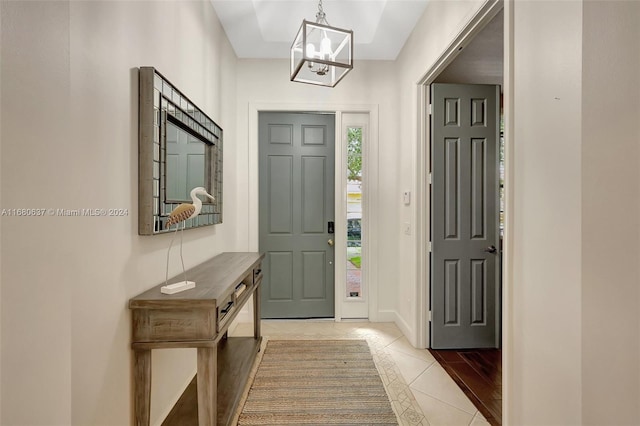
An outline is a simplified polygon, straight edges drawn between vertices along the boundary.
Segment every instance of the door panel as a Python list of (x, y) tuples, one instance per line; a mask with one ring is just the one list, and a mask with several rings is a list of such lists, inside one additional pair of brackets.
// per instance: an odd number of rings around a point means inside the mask
[(263, 283), (268, 282), (272, 284), (267, 288), (269, 300), (284, 300), (289, 301), (293, 299), (293, 252), (281, 252), (271, 251), (265, 265), (267, 270), (264, 274)]
[(432, 84), (431, 142), (432, 146), (432, 255), (431, 300), (431, 347), (435, 349), (448, 349), (497, 347), (499, 335), (499, 252), (491, 252), (490, 247), (499, 247), (498, 226), (498, 178), (499, 86), (444, 84)]
[(307, 251), (302, 252), (303, 268), (303, 274), (302, 278), (303, 286), (303, 293), (302, 298), (305, 300), (317, 299), (322, 300), (326, 298), (325, 290), (326, 290), (326, 251), (316, 251), (314, 252)]
[(485, 289), (486, 285), (485, 274), (485, 260), (479, 260), (471, 260), (471, 310), (471, 324), (475, 324), (484, 325), (486, 316), (486, 293)]
[(293, 202), (293, 158), (290, 156), (271, 156), (267, 158), (268, 164), (268, 180), (270, 183), (268, 197), (265, 208), (268, 209), (269, 221), (269, 234), (292, 234)]
[(444, 283), (445, 287), (444, 292), (444, 316), (446, 325), (459, 325), (459, 290), (460, 286), (459, 265), (459, 260), (444, 260)]
[(326, 170), (326, 161), (325, 157), (302, 157), (302, 180), (303, 184), (302, 199), (302, 217), (303, 223), (302, 230), (304, 234), (323, 233), (326, 226), (325, 218), (326, 206), (325, 207), (327, 189), (325, 186), (326, 180), (324, 175)]
[(259, 114), (259, 174), (260, 178), (259, 201), (259, 247), (266, 255), (262, 297), (262, 318), (292, 318), (333, 317), (335, 301), (334, 294), (334, 253), (327, 241), (334, 236), (328, 234), (327, 223), (334, 220), (334, 150), (335, 120), (334, 115), (298, 113), (263, 113)]
[(485, 178), (487, 171), (485, 168), (485, 161), (486, 141), (483, 139), (474, 139), (471, 140), (471, 235), (471, 239), (481, 239), (485, 238), (485, 196), (484, 198), (486, 182)]
[(444, 167), (445, 179), (445, 217), (446, 239), (458, 239), (460, 234), (459, 230), (460, 226), (459, 217), (459, 208), (458, 204), (459, 200), (459, 176), (460, 172), (459, 165), (459, 140), (450, 138), (445, 140), (446, 147)]

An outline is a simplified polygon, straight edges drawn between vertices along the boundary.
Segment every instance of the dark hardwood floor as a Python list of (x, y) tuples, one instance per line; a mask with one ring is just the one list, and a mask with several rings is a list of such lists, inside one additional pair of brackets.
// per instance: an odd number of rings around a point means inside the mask
[(501, 350), (497, 349), (438, 350), (429, 349), (431, 353), (474, 404), (492, 426), (502, 425), (502, 373)]

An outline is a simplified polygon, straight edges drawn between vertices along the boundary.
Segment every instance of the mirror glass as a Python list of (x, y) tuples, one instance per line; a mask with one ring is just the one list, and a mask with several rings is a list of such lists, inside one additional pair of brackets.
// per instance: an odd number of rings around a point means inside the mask
[(223, 194), (222, 175), (222, 163), (223, 133), (220, 127), (153, 67), (141, 67), (139, 74), (139, 235), (153, 235), (174, 230), (166, 226), (170, 213), (182, 203), (192, 203), (190, 192), (194, 187), (204, 187), (216, 200), (201, 199), (203, 205), (199, 215), (182, 223), (186, 229), (222, 223)]
[(167, 122), (166, 133), (166, 200), (172, 202), (191, 202), (190, 191), (196, 187), (206, 187), (205, 176), (205, 143), (198, 138), (187, 132), (179, 128), (171, 122)]

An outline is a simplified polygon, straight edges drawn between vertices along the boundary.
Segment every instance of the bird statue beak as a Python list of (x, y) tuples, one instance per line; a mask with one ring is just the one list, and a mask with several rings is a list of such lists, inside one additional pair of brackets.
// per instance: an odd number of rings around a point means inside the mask
[(203, 194), (205, 195), (211, 199), (213, 201), (215, 201), (215, 197), (207, 193)]

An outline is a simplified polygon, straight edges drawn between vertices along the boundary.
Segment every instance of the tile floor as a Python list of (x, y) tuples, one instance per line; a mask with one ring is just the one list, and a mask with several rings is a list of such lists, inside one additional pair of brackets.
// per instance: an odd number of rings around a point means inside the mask
[[(383, 381), (402, 426), (464, 426), (471, 425), (476, 426), (489, 424), (466, 396), (427, 350), (414, 349), (395, 324), (387, 323), (317, 321), (306, 320), (294, 321), (263, 320), (262, 325), (262, 335), (267, 339), (318, 339), (355, 338), (366, 339), (371, 347), (373, 356)], [(236, 336), (253, 336), (253, 324), (241, 323), (229, 335)]]

